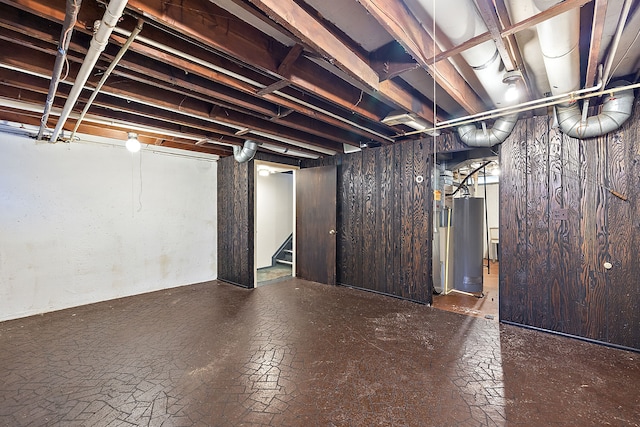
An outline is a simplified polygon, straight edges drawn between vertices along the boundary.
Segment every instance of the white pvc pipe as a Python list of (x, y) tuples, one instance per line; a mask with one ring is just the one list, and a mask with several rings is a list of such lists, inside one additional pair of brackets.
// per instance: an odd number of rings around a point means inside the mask
[(81, 114), (74, 127), (71, 137), (73, 139), (84, 117), (87, 113), (93, 102), (101, 89), (119, 62), (135, 39), (142, 29), (143, 25), (143, 20), (139, 18), (136, 26), (129, 37), (105, 72), (85, 105)]
[(56, 142), (59, 136), (89, 77), (102, 52), (108, 43), (109, 38), (124, 10), (128, 0), (112, 0), (109, 4), (100, 23), (98, 28), (91, 41), (90, 46), (67, 99), (64, 106), (60, 117), (49, 141)]
[(56, 61), (53, 70), (49, 89), (46, 102), (39, 129), (37, 139), (41, 140), (45, 131), (50, 112), (53, 105), (58, 86), (66, 59), (73, 31), (78, 15), (82, 0), (67, 0), (65, 18), (57, 51)]
[(606, 61), (604, 69), (603, 80), (606, 86), (609, 82), (611, 69), (613, 62), (620, 40), (625, 24), (629, 14), (632, 1), (630, 0), (626, 0), (620, 17), (614, 38), (611, 44), (611, 49), (609, 49), (609, 54)]

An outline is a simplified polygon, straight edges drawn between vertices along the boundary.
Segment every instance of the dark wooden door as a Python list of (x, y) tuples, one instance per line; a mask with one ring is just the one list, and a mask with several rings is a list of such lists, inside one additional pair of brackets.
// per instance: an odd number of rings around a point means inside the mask
[(300, 278), (321, 283), (336, 285), (336, 214), (337, 170), (336, 166), (328, 166), (297, 170), (296, 175), (296, 276)]

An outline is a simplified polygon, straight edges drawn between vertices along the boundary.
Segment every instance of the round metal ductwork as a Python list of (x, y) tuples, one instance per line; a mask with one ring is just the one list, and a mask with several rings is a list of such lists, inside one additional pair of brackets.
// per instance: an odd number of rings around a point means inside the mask
[(236, 146), (233, 147), (233, 151), (235, 160), (239, 163), (243, 163), (249, 161), (254, 157), (258, 147), (258, 143), (254, 141), (250, 140), (245, 140), (243, 148)]

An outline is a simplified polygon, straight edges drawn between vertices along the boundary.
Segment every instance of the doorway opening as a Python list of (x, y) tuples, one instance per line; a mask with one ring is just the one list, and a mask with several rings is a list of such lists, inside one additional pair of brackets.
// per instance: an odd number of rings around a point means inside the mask
[(433, 307), (472, 316), (498, 320), (499, 294), (499, 198), (500, 172), (498, 155), (486, 147), (458, 153), (439, 154), (434, 172), (434, 205), (433, 278), (434, 288)]
[(255, 213), (254, 220), (255, 224), (254, 267), (254, 287), (275, 283), (295, 276), (295, 167), (256, 160), (255, 165)]

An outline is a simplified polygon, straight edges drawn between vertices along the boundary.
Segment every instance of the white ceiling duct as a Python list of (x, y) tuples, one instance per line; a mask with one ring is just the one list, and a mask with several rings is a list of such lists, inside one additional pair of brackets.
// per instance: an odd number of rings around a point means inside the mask
[[(476, 36), (486, 33), (488, 29), (477, 10), (473, 0), (449, 0), (436, 3), (432, 0), (418, 0), (420, 4), (433, 20), (442, 33), (455, 45), (461, 44)], [(502, 107), (517, 103), (517, 97), (509, 100), (505, 96), (508, 87), (503, 81), (505, 69), (494, 41), (487, 41), (464, 51), (461, 55), (473, 71), (495, 106)], [(517, 122), (518, 115), (514, 114), (498, 119), (492, 129), (479, 129), (473, 124), (458, 127), (458, 133), (462, 141), (468, 146), (481, 147), (489, 147), (503, 142), (510, 133)]]
[[(575, 8), (549, 19), (537, 25), (536, 29), (551, 90), (553, 95), (568, 93), (580, 89), (580, 65), (579, 46), (580, 8)], [(539, 13), (560, 2), (560, 0), (533, 0), (533, 9), (535, 13)]]
[[(573, 9), (537, 25), (536, 28), (542, 52), (552, 94), (556, 95), (573, 92), (580, 89), (580, 59), (578, 46), (579, 40), (580, 13), (578, 8)], [(628, 90), (618, 93), (615, 97), (611, 95), (605, 99), (601, 113), (588, 118), (582, 114), (577, 103), (563, 104), (557, 106), (558, 122), (560, 127), (565, 134), (580, 139), (602, 136), (619, 128), (630, 117), (633, 104), (634, 95), (633, 90)], [(559, 0), (531, 0), (539, 13), (560, 2)], [(618, 85), (628, 84), (621, 81)], [(614, 50), (610, 55), (616, 55)], [(618, 24), (623, 26), (624, 22)]]
[[(488, 30), (477, 10), (473, 0), (450, 0), (435, 2), (431, 0), (417, 0), (435, 22), (437, 26), (453, 45), (459, 45), (476, 36), (486, 33)], [(495, 106), (506, 106), (505, 94), (506, 86), (502, 81), (504, 66), (494, 42), (490, 40), (466, 50), (460, 54), (472, 69)]]

